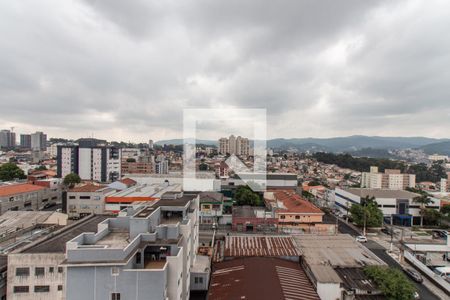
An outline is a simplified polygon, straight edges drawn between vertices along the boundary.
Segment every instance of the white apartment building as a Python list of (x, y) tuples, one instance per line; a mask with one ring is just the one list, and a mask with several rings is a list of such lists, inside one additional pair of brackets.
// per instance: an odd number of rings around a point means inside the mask
[(82, 180), (92, 180), (102, 182), (111, 182), (119, 179), (121, 175), (121, 149), (113, 147), (98, 146), (96, 147), (64, 146), (57, 146), (57, 171), (58, 177), (63, 178), (70, 173), (75, 173), (79, 175)]
[(248, 138), (246, 138), (239, 136), (235, 137), (235, 136), (231, 134), (229, 138), (223, 138), (219, 139), (218, 143), (219, 145), (219, 154), (231, 154), (247, 156), (250, 154), (250, 144)]
[(434, 161), (445, 161), (443, 162), (449, 161), (449, 157), (446, 155), (432, 154), (434, 155), (429, 155), (428, 158), (429, 160)]
[(381, 189), (402, 190), (408, 187), (415, 187), (415, 174), (404, 174), (400, 173), (400, 170), (386, 169), (384, 173), (378, 172), (378, 167), (370, 166), (370, 172), (363, 172), (361, 179), (361, 188)]

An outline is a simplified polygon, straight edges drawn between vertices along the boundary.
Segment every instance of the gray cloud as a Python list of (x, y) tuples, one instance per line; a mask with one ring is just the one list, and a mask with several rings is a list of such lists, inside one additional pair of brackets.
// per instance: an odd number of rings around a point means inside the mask
[[(18, 132), (44, 130), (53, 136), (79, 137), (90, 133), (103, 138), (141, 141), (150, 138), (159, 139), (181, 136), (182, 108), (216, 107), (268, 108), (268, 135), (274, 137), (332, 136), (356, 134), (425, 136), (448, 137), (450, 122), (449, 90), (450, 74), (450, 40), (444, 38), (450, 25), (450, 7), (446, 1), (312, 1), (122, 1), (116, 0), (73, 2), (47, 0), (38, 2), (13, 2), (0, 4), (0, 114), (0, 127), (16, 126)], [(208, 124), (209, 138), (223, 133), (223, 128)]]

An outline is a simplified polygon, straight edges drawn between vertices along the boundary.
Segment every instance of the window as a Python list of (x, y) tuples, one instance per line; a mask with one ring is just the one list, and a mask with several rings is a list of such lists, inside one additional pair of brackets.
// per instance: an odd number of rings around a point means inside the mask
[(44, 292), (48, 292), (50, 291), (50, 287), (47, 285), (37, 285), (35, 286), (34, 287), (34, 292), (39, 293)]
[(195, 284), (203, 284), (203, 278), (201, 277), (195, 277), (194, 280)]
[(296, 217), (295, 215), (295, 219), (300, 219), (300, 216), (297, 215)]
[(16, 268), (16, 276), (28, 276), (30, 275), (30, 271), (28, 267), (26, 268)]
[(285, 219), (285, 216), (283, 215), (279, 217), (281, 218), (279, 219)]
[(50, 199), (55, 200), (57, 199), (57, 196), (54, 196)]
[(13, 291), (13, 293), (28, 293), (29, 291), (29, 286), (14, 286)]
[(63, 273), (63, 267), (58, 267), (58, 273)]
[(35, 270), (35, 276), (44, 276), (45, 274), (45, 268), (41, 267), (36, 267)]
[(63, 286), (62, 285), (58, 285), (57, 289), (58, 291), (62, 291), (63, 290)]
[(54, 267), (49, 267), (49, 273), (54, 273)]
[(120, 293), (112, 293), (111, 296), (111, 300), (120, 300)]
[(69, 196), (69, 199), (75, 199), (77, 197), (73, 196)]
[(88, 196), (80, 196), (79, 199), (89, 199), (92, 197)]

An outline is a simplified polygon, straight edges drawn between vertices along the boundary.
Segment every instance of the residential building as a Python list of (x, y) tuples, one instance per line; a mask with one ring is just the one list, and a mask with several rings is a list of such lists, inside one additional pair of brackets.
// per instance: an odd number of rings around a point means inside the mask
[(203, 224), (211, 224), (215, 223), (220, 224), (226, 224), (231, 223), (232, 203), (232, 199), (224, 197), (223, 193), (215, 192), (201, 192), (200, 195), (200, 209), (199, 207), (200, 223)]
[(49, 235), (14, 251), (8, 255), (7, 294), (7, 299), (40, 300), (52, 299), (53, 300), (63, 300), (67, 299), (66, 294), (66, 270), (67, 266), (64, 263), (66, 259), (66, 243), (84, 232), (95, 232), (99, 224), (110, 216), (101, 216), (97, 215), (84, 218)]
[(16, 143), (16, 137), (15, 133), (9, 130), (1, 130), (0, 133), (0, 148), (10, 148), (15, 147)]
[(121, 150), (118, 148), (106, 146), (96, 146), (92, 147), (74, 146), (61, 145), (57, 147), (57, 171), (58, 177), (63, 178), (70, 173), (75, 173), (79, 175), (82, 180), (91, 180), (101, 182), (111, 182), (119, 179), (121, 175)]
[[(375, 189), (351, 188), (347, 189), (335, 188), (335, 203), (338, 209), (345, 214), (349, 214), (348, 213), (352, 204), (361, 204), (362, 200), (368, 197), (375, 197), (374, 198), (383, 214), (384, 218), (394, 224), (406, 226), (409, 226), (420, 223), (420, 204), (415, 202), (414, 199), (420, 195), (418, 194), (407, 191), (399, 190)], [(438, 210), (440, 206), (440, 200), (436, 198), (432, 197), (432, 202), (424, 207)]]
[(105, 185), (95, 184), (91, 183), (87, 183), (74, 187), (67, 191), (67, 213), (70, 219), (77, 219), (85, 216), (91, 214), (103, 214), (105, 211), (105, 197), (109, 194), (115, 193), (115, 190)]
[(449, 157), (447, 155), (433, 154), (434, 155), (429, 155), (428, 158), (429, 160), (434, 161), (445, 161), (443, 162), (449, 161)]
[(384, 189), (399, 190), (403, 190), (409, 187), (415, 187), (415, 174), (403, 174), (398, 170), (390, 169), (386, 169), (384, 173), (378, 173), (378, 167), (370, 166), (370, 172), (363, 172), (361, 179), (361, 188)]
[(154, 148), (154, 143), (152, 139), (150, 139), (148, 144), (149, 148), (149, 149), (153, 150)]
[(248, 138), (240, 137), (242, 136), (235, 137), (235, 136), (231, 134), (229, 138), (223, 138), (219, 139), (218, 143), (219, 145), (219, 154), (223, 154), (224, 155), (229, 154), (229, 155), (233, 154), (241, 156), (248, 156), (250, 153), (250, 144)]
[(2, 185), (0, 187), (0, 215), (10, 210), (14, 211), (21, 210), (39, 210), (43, 208), (46, 203), (55, 202), (61, 202), (61, 192), (57, 189), (51, 189), (47, 187), (25, 183), (12, 183), (14, 184)]
[(47, 146), (47, 135), (42, 132), (38, 132), (31, 134), (31, 149), (37, 151), (45, 151)]
[(440, 191), (441, 193), (445, 193), (447, 192), (448, 180), (444, 178), (441, 178), (440, 183)]
[(125, 175), (126, 174), (152, 174), (153, 172), (153, 164), (150, 162), (132, 161), (122, 160), (121, 165), (121, 174)]
[(209, 277), (209, 260), (198, 259), (196, 253), (198, 246), (198, 194), (180, 193), (176, 195), (172, 194), (166, 199), (162, 199), (135, 209), (130, 207), (122, 212), (115, 218), (108, 219), (100, 223), (97, 230), (92, 233), (83, 233), (72, 239), (67, 243), (66, 259), (64, 264), (67, 268), (67, 283), (66, 300), (93, 299), (134, 299), (138, 300), (167, 299), (175, 300), (182, 299), (189, 299), (191, 285), (197, 285), (201, 281), (205, 289), (208, 285)]
[(293, 191), (271, 191), (264, 193), (264, 199), (267, 207), (273, 212), (273, 216), (278, 219), (278, 231), (291, 232), (334, 234), (336, 230), (335, 224), (331, 224), (323, 223), (323, 219), (324, 213), (317, 207), (309, 201), (304, 199)]
[(29, 134), (20, 134), (20, 147), (26, 149), (31, 149), (31, 135)]
[(158, 174), (168, 174), (169, 172), (169, 163), (167, 159), (163, 159), (161, 160), (156, 162), (155, 165), (155, 173)]
[(8, 263), (7, 255), (0, 255), (0, 299), (2, 300), (6, 300), (7, 288), (7, 261)]

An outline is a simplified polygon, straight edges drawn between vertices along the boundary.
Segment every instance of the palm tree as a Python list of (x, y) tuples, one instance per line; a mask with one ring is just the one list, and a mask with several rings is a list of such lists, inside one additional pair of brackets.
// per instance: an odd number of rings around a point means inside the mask
[(421, 194), (423, 195), (418, 196), (413, 199), (413, 202), (421, 204), (420, 205), (420, 226), (423, 227), (423, 218), (424, 214), (425, 206), (431, 203), (433, 201), (425, 194)]

